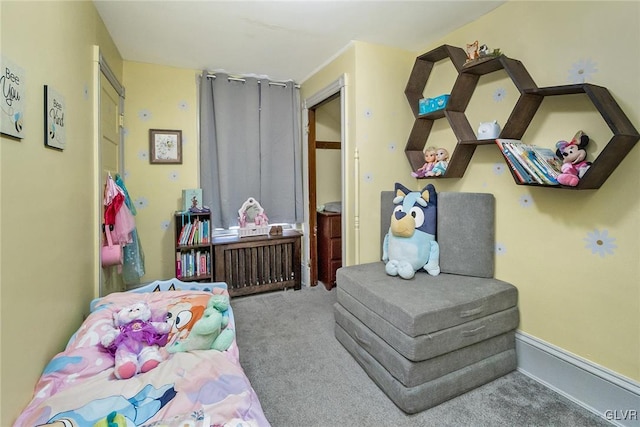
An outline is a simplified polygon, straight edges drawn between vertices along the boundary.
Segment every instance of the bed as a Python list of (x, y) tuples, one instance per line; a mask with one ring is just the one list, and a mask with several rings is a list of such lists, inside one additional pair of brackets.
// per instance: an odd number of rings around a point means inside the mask
[[(168, 342), (186, 337), (212, 294), (228, 294), (226, 283), (187, 283), (175, 280), (158, 281), (130, 291), (111, 294), (91, 302), (89, 315), (69, 341), (64, 351), (56, 355), (45, 368), (35, 388), (34, 397), (16, 421), (15, 426), (114, 426), (204, 426), (269, 426), (257, 396), (239, 362), (239, 353), (235, 339), (227, 351), (203, 350), (170, 353), (162, 346), (163, 360), (157, 367), (126, 380), (114, 377), (114, 358), (100, 345), (100, 339), (113, 324), (113, 314), (122, 307), (137, 302), (146, 302), (153, 312), (170, 312), (174, 321)], [(233, 310), (229, 307), (227, 328), (235, 329)]]

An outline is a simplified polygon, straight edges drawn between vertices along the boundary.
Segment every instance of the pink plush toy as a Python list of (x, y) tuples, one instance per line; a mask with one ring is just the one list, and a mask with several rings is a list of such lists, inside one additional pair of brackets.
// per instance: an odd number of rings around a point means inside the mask
[(115, 376), (120, 379), (128, 379), (140, 372), (146, 372), (154, 368), (163, 360), (158, 348), (166, 344), (171, 327), (168, 323), (151, 321), (151, 310), (145, 302), (140, 302), (126, 307), (114, 314), (114, 328), (102, 337), (101, 343), (115, 358)]
[(580, 180), (591, 165), (591, 162), (585, 161), (586, 157), (586, 147), (589, 141), (589, 137), (579, 130), (571, 141), (559, 141), (556, 145), (556, 155), (564, 161), (561, 170), (562, 174), (558, 175), (557, 180), (560, 184), (570, 186), (577, 186)]

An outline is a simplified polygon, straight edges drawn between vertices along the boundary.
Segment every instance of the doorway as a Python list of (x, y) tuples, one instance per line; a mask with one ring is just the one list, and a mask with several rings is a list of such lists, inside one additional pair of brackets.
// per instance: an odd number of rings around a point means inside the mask
[[(309, 227), (306, 239), (308, 265), (305, 282), (312, 286), (317, 286), (320, 278), (327, 289), (332, 289), (335, 281), (335, 270), (342, 264), (345, 250), (344, 227), (342, 215), (344, 180), (344, 146), (345, 140), (344, 117), (345, 111), (344, 76), (305, 101), (306, 114), (302, 115), (306, 122), (307, 150), (307, 186), (308, 214), (307, 223)], [(326, 241), (326, 233), (321, 232), (327, 228), (318, 229), (318, 219), (323, 222), (329, 214), (331, 217), (331, 239)], [(331, 213), (324, 215), (325, 211)]]
[[(98, 83), (96, 88), (97, 96), (96, 102), (97, 116), (96, 130), (97, 134), (97, 158), (98, 164), (96, 170), (98, 215), (98, 258), (100, 257), (100, 249), (103, 239), (103, 232), (102, 227), (104, 216), (104, 207), (103, 203), (104, 187), (108, 176), (115, 178), (117, 174), (122, 174), (124, 166), (123, 123), (124, 97), (124, 89), (111, 70), (106, 61), (99, 52), (99, 48), (96, 47), (97, 55), (96, 79)], [(99, 277), (98, 284), (98, 295), (103, 296), (113, 292), (126, 290), (122, 277), (117, 271), (117, 267), (102, 268), (98, 259)]]

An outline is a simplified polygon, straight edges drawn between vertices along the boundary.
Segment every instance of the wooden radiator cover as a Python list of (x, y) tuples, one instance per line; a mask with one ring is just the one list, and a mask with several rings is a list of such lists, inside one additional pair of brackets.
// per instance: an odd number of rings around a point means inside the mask
[(221, 281), (227, 283), (230, 296), (239, 296), (290, 288), (301, 289), (301, 233), (294, 230), (284, 230), (282, 235), (275, 236), (267, 235), (251, 237), (223, 236), (214, 238), (212, 244), (214, 248), (214, 281)]

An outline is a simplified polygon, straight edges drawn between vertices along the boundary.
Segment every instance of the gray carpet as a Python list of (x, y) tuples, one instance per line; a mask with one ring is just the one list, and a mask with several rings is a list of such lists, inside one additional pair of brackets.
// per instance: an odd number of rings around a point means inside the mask
[(321, 286), (295, 291), (291, 290), (232, 299), (232, 306), (235, 314), (240, 361), (261, 401), (265, 414), (274, 427), (382, 426), (611, 426), (608, 422), (518, 372), (513, 372), (499, 379), (426, 411), (412, 415), (406, 415), (380, 390), (334, 337), (334, 325), (333, 304), (336, 299), (335, 290), (327, 291)]

